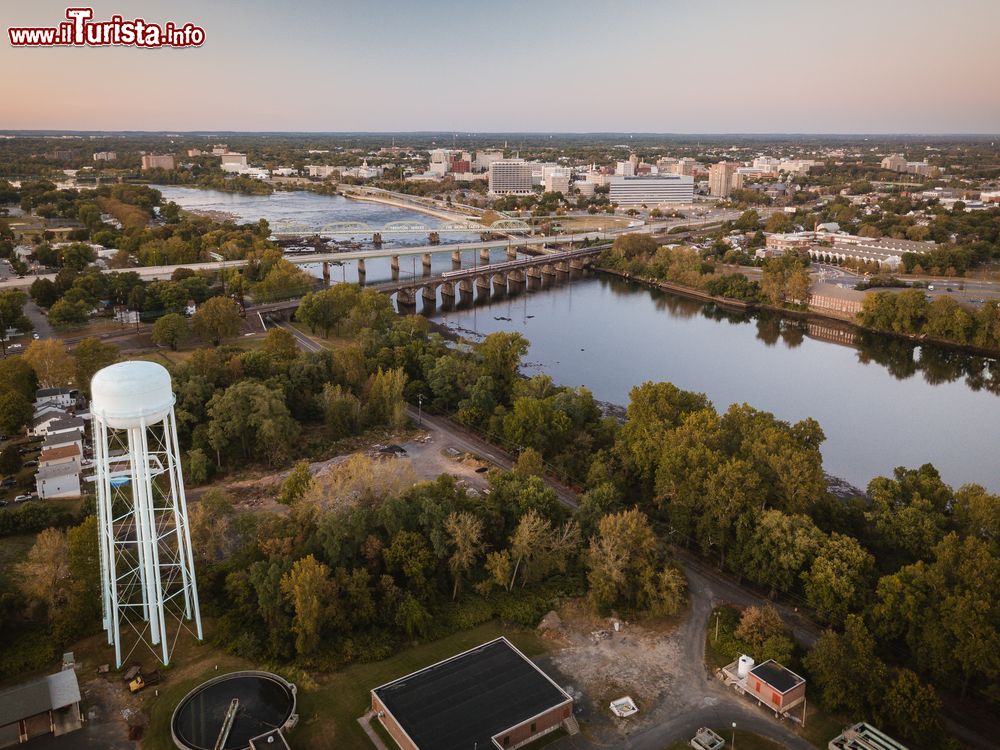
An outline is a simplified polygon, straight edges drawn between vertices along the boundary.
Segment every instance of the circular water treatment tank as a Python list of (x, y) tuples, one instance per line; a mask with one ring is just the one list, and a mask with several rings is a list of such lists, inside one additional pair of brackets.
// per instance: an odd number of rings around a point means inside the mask
[(140, 426), (143, 420), (147, 426), (162, 420), (169, 412), (175, 401), (169, 373), (163, 366), (152, 362), (140, 361), (124, 361), (103, 368), (94, 375), (91, 382), (91, 412), (114, 430)]
[(296, 722), (296, 687), (277, 675), (264, 672), (244, 671), (223, 675), (207, 681), (190, 692), (177, 706), (171, 720), (171, 731), (174, 744), (183, 750), (214, 750), (234, 698), (239, 701), (227, 740), (221, 746), (222, 750), (243, 750), (249, 747), (250, 740), (273, 729), (279, 729)]

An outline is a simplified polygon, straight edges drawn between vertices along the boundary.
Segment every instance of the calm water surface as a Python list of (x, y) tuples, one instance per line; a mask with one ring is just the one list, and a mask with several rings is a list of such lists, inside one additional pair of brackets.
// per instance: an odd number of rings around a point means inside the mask
[[(873, 476), (890, 474), (894, 466), (933, 463), (951, 485), (974, 482), (1000, 492), (1000, 365), (996, 360), (972, 357), (932, 347), (919, 347), (887, 337), (865, 336), (853, 346), (823, 340), (824, 331), (768, 316), (731, 315), (690, 300), (603, 277), (589, 277), (504, 299), (480, 301), (464, 309), (424, 311), (442, 323), (467, 332), (520, 331), (531, 341), (527, 371), (549, 373), (559, 384), (588, 386), (598, 399), (625, 405), (632, 387), (647, 380), (672, 382), (679, 387), (706, 393), (720, 411), (743, 401), (792, 422), (809, 416), (818, 420), (827, 436), (823, 451), (826, 470), (863, 488)], [(395, 220), (418, 218), (431, 227), (436, 219), (396, 208), (307, 193), (275, 193), (270, 196), (247, 196), (166, 186), (163, 194), (183, 207), (228, 211), (247, 221), (289, 219), (322, 225), (331, 221), (355, 219), (376, 225)], [(367, 263), (369, 284), (390, 278), (388, 261)], [(434, 255), (434, 274), (451, 268), (449, 254)], [(403, 258), (402, 274), (422, 272), (419, 264)], [(349, 264), (332, 278), (357, 279), (355, 269)], [(400, 240), (408, 244), (424, 244), (423, 236)], [(474, 262), (472, 253), (463, 253), (467, 266)]]

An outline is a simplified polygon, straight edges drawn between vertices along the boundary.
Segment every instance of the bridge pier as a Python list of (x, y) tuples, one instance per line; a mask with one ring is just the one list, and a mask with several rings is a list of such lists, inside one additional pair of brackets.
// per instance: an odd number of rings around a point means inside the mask
[(437, 297), (437, 286), (432, 284), (427, 284), (422, 288), (421, 293), (423, 299), (426, 307), (429, 303), (431, 306), (436, 305)]
[(491, 289), (490, 288), (490, 277), (487, 275), (482, 275), (475, 277), (476, 298), (480, 298), (489, 297)]
[(490, 281), (492, 288), (493, 294), (498, 297), (502, 297), (506, 295), (507, 291), (507, 273), (498, 273), (492, 275)]
[(455, 305), (456, 297), (455, 282), (445, 282), (440, 285), (441, 297), (441, 305), (442, 309), (452, 309)]
[(357, 262), (357, 271), (359, 279), (359, 283), (363, 285), (365, 280), (366, 272), (365, 258), (360, 258)]
[(489, 265), (490, 261), (490, 252), (489, 248), (480, 248), (479, 255), (479, 259), (481, 264)]
[(513, 295), (524, 291), (526, 287), (525, 278), (526, 278), (524, 273), (515, 269), (507, 274), (507, 289), (509, 294)]
[(557, 274), (569, 275), (570, 269), (569, 264), (564, 261), (560, 261), (555, 264), (555, 270)]
[(431, 271), (431, 253), (424, 253), (423, 256), (423, 275), (430, 275)]
[(458, 290), (459, 298), (459, 303), (463, 305), (471, 305), (474, 300), (474, 294), (473, 283), (471, 279), (464, 279), (459, 282)]
[(329, 287), (331, 283), (331, 278), (330, 265), (328, 261), (324, 261), (322, 264), (322, 273), (323, 283), (324, 287)]
[(508, 260), (516, 260), (517, 256), (517, 250), (512, 245), (508, 245), (506, 249), (506, 256)]
[(416, 310), (416, 299), (413, 289), (401, 289), (396, 294), (398, 311), (402, 314), (415, 314)]
[(453, 270), (461, 269), (462, 265), (462, 258), (460, 250), (453, 250), (451, 256)]

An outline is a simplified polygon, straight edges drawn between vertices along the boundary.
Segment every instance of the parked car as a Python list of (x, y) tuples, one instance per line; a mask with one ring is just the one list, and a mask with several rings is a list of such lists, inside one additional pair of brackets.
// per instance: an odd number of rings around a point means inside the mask
[(23, 464), (24, 467), (31, 467), (38, 466), (39, 462), (35, 459), (30, 460), (26, 461)]
[(34, 496), (30, 494), (23, 494), (15, 497), (14, 502), (17, 503), (25, 502), (31, 500)]
[(4, 500), (0, 500), (0, 507), (4, 507), (8, 505), (8, 501)]
[(22, 447), (18, 449), (18, 455), (24, 455), (36, 451), (37, 449), (33, 447)]
[(9, 488), (15, 486), (17, 482), (15, 477), (8, 477), (0, 482), (0, 487), (5, 488)]

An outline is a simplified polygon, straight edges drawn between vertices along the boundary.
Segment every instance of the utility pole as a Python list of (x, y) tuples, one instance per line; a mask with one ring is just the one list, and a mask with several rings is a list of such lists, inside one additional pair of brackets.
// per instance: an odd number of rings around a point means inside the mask
[(418, 394), (418, 426), (422, 427), (422, 394)]

